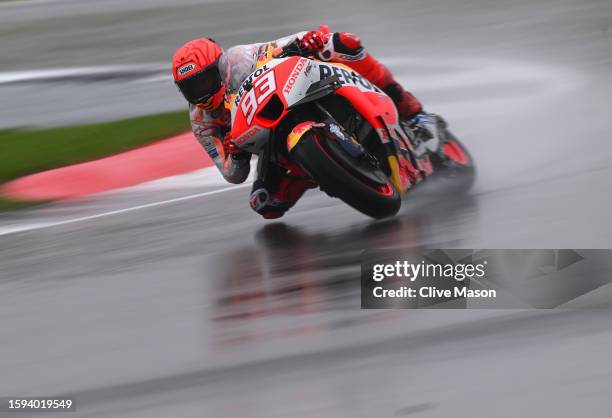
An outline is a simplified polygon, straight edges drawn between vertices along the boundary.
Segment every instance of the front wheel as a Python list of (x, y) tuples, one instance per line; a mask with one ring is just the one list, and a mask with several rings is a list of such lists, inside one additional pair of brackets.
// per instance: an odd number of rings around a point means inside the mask
[(371, 217), (378, 219), (393, 216), (399, 211), (401, 204), (401, 197), (386, 175), (368, 159), (350, 156), (334, 139), (320, 138), (315, 132), (311, 131), (304, 134), (297, 145), (292, 149), (291, 154), (297, 164), (307, 171), (328, 195), (339, 198), (355, 209)]

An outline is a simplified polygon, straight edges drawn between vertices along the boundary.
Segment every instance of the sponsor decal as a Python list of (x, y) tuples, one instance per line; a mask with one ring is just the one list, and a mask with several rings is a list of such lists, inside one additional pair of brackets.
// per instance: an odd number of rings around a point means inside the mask
[(260, 132), (262, 128), (258, 126), (253, 126), (233, 141), (237, 145), (242, 145), (247, 141)]
[(325, 127), (325, 124), (321, 123), (307, 122), (303, 122), (294, 127), (288, 136), (287, 141), (287, 147), (290, 152), (299, 141), (302, 136), (309, 130), (314, 127)]
[(177, 71), (178, 75), (182, 76), (186, 74), (195, 70), (196, 66), (194, 63), (189, 63), (181, 67), (179, 67)]
[(265, 44), (263, 45), (262, 45), (258, 48), (257, 57), (256, 61), (262, 61), (266, 59), (266, 57), (267, 45)]
[(206, 138), (208, 139), (204, 140), (203, 145), (205, 149), (211, 158), (214, 159), (218, 157), (219, 155), (214, 140), (211, 138)]
[(296, 65), (293, 70), (291, 74), (284, 87), (283, 91), (285, 94), (289, 94), (293, 88), (296, 82), (298, 77), (303, 69), (305, 68), (306, 64), (308, 64), (308, 60), (304, 58), (301, 58)]
[(257, 53), (256, 66), (256, 68), (261, 66), (268, 62), (272, 57), (272, 53), (274, 49), (273, 45), (271, 44), (263, 44), (259, 49)]
[(341, 60), (350, 61), (359, 61), (364, 59), (365, 57), (365, 51), (362, 51), (355, 55), (344, 54), (340, 54), (339, 57)]
[(266, 71), (271, 69), (265, 64), (247, 77), (242, 83), (238, 91), (235, 101), (236, 104), (240, 102), (245, 92), (251, 89), (253, 80), (261, 75)]
[(367, 91), (382, 92), (382, 90), (377, 87), (364, 77), (354, 71), (350, 71), (344, 68), (336, 66), (324, 64), (319, 64), (320, 80), (324, 79), (334, 75), (338, 77), (342, 85), (348, 85), (358, 87)]
[(307, 76), (309, 75), (313, 67), (313, 65), (311, 61), (309, 61), (307, 67), (306, 65), (306, 69), (304, 71), (304, 75)]
[(330, 124), (329, 127), (330, 132), (338, 137), (342, 139), (345, 139), (345, 135), (338, 125), (334, 124)]
[(302, 135), (308, 130), (314, 127), (325, 127), (325, 124), (323, 123), (308, 122), (304, 122), (295, 127), (292, 132), (296, 134), (301, 136)]

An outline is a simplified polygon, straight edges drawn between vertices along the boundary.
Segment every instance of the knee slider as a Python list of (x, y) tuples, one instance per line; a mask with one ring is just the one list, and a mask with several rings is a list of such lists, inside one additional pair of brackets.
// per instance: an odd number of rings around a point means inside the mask
[(268, 191), (264, 188), (258, 188), (260, 189), (253, 190), (250, 197), (249, 202), (252, 209), (256, 212), (261, 214), (266, 211), (266, 207), (270, 197)]
[(258, 188), (252, 191), (249, 201), (251, 208), (257, 213), (268, 219), (274, 219), (282, 217), (284, 214), (291, 206), (290, 204), (284, 202), (280, 202), (270, 196), (269, 192), (264, 188)]

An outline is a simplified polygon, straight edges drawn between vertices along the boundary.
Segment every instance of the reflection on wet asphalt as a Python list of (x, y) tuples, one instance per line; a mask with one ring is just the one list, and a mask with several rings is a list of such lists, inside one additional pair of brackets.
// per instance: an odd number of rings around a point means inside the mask
[[(228, 320), (270, 315), (343, 309), (352, 310), (359, 306), (360, 267), (364, 248), (412, 247), (421, 241), (420, 232), (431, 225), (440, 225), (442, 217), (452, 217), (454, 212), (474, 213), (475, 201), (471, 196), (460, 196), (451, 206), (440, 203), (437, 207), (407, 218), (394, 218), (349, 228), (339, 233), (328, 234), (324, 232), (310, 233), (299, 228), (283, 222), (269, 223), (262, 226), (254, 233), (254, 245), (240, 247), (220, 254), (218, 270), (224, 272), (217, 279), (218, 293), (216, 303), (220, 312), (215, 320)], [(439, 243), (448, 245), (453, 243)]]

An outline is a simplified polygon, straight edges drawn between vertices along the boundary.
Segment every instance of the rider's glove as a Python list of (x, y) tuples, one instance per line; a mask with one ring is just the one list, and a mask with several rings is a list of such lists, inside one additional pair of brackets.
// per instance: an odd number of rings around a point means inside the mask
[(307, 53), (315, 53), (321, 50), (325, 47), (325, 36), (322, 32), (318, 31), (310, 31), (305, 34), (299, 39), (299, 46), (302, 52)]
[(228, 132), (225, 136), (223, 143), (224, 152), (227, 157), (231, 157), (234, 160), (241, 160), (245, 159), (250, 158), (250, 154), (247, 152), (240, 149), (232, 140), (230, 133)]

